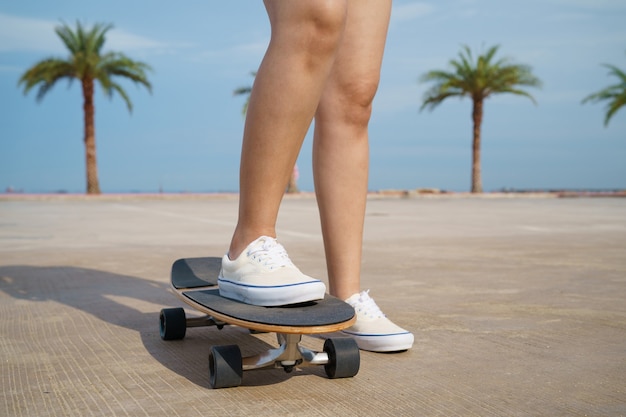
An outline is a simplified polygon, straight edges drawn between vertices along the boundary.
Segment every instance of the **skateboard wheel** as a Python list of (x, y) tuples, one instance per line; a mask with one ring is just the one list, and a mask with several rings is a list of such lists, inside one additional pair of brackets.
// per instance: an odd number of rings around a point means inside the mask
[(328, 362), (325, 366), (325, 371), (328, 377), (332, 379), (353, 377), (358, 373), (360, 365), (360, 354), (358, 346), (354, 340), (350, 338), (336, 338), (334, 339), (327, 339), (324, 344), (323, 350), (328, 354)]
[(212, 346), (209, 355), (209, 377), (211, 387), (215, 389), (220, 388), (236, 387), (241, 384), (243, 373), (242, 357), (240, 349), (237, 345), (227, 345), (223, 346)]
[(160, 313), (160, 335), (163, 340), (180, 340), (184, 338), (186, 333), (186, 318), (184, 308), (171, 308), (169, 309), (162, 309)]

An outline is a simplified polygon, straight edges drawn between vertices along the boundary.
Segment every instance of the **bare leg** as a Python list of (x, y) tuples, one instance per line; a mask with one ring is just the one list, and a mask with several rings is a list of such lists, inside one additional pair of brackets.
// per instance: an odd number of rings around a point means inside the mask
[(378, 86), (383, 52), (391, 9), (391, 0), (348, 0), (348, 16), (344, 35), (316, 114), (316, 125), (314, 137), (314, 177), (323, 233), (331, 294), (344, 300), (360, 291), (360, 276), (363, 230), (368, 181), (368, 162), (369, 158), (368, 129), (372, 102)]
[(300, 1), (264, 0), (272, 28), (271, 42), (257, 74), (250, 100), (245, 126), (241, 160), (239, 218), (229, 249), (229, 258), (235, 259), (250, 242), (263, 235), (274, 237), (279, 206), (304, 138), (313, 118), (343, 34), (346, 20), (347, 0), (314, 0)]

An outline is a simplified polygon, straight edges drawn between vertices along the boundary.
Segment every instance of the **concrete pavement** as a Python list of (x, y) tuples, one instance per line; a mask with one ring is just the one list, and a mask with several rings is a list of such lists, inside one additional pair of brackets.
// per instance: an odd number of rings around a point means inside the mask
[[(626, 198), (532, 198), (449, 196), (397, 198), (372, 197), (369, 202), (364, 245), (363, 285), (392, 320), (415, 333), (415, 348), (400, 354), (361, 353), (361, 370), (354, 379), (326, 380), (323, 368), (305, 368), (288, 375), (280, 370), (245, 373), (242, 387), (222, 390), (209, 389), (207, 355), (210, 344), (239, 344), (246, 355), (274, 343), (273, 334), (252, 335), (237, 327), (190, 329), (185, 341), (165, 342), (159, 339), (158, 312), (162, 307), (183, 306), (168, 290), (170, 264), (179, 257), (222, 256), (234, 226), (237, 203), (235, 196), (186, 196), (160, 197), (105, 196), (93, 197), (0, 198), (0, 415), (13, 416), (396, 416), (585, 416), (626, 416)], [(326, 277), (316, 206), (312, 196), (286, 198), (279, 218), (279, 238), (297, 264), (310, 275)], [(309, 347), (320, 349), (322, 340), (306, 337)]]

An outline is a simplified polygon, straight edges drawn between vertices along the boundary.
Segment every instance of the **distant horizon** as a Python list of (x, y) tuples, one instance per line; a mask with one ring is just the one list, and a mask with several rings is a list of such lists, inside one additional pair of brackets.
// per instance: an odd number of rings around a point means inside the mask
[[(546, 188), (505, 188), (489, 190), (484, 190), (483, 194), (498, 193), (557, 193), (562, 192), (585, 193), (620, 193), (626, 191), (626, 187), (620, 188), (578, 188), (556, 187), (548, 187)], [(191, 195), (196, 194), (200, 195), (207, 194), (225, 195), (228, 194), (239, 194), (239, 190), (181, 190), (177, 191), (173, 190), (113, 190), (109, 191), (102, 191), (101, 195), (183, 195), (187, 194)], [(398, 188), (368, 189), (368, 193), (393, 193), (412, 192), (424, 194), (471, 194), (470, 190), (450, 190), (434, 188)], [(45, 191), (5, 190), (0, 191), (0, 194), (7, 195), (86, 195), (86, 191), (73, 191), (65, 190)], [(295, 193), (284, 193), (287, 194), (315, 194), (314, 190), (302, 189)]]

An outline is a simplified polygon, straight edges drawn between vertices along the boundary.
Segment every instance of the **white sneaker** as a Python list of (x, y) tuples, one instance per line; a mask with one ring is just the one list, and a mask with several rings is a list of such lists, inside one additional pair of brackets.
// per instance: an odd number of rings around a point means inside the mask
[(385, 316), (370, 296), (367, 290), (353, 295), (345, 301), (355, 309), (357, 319), (354, 325), (342, 331), (342, 333), (353, 338), (357, 343), (360, 349), (369, 351), (380, 352), (389, 352), (406, 350), (411, 348), (414, 341), (414, 337), (412, 333), (396, 325)]
[(250, 304), (262, 306), (276, 306), (300, 303), (323, 299), (326, 291), (325, 283), (303, 274), (290, 260), (284, 248), (272, 237), (262, 236), (250, 244), (237, 259), (231, 261), (227, 254), (222, 258), (222, 266), (218, 279), (219, 292), (221, 296)]

